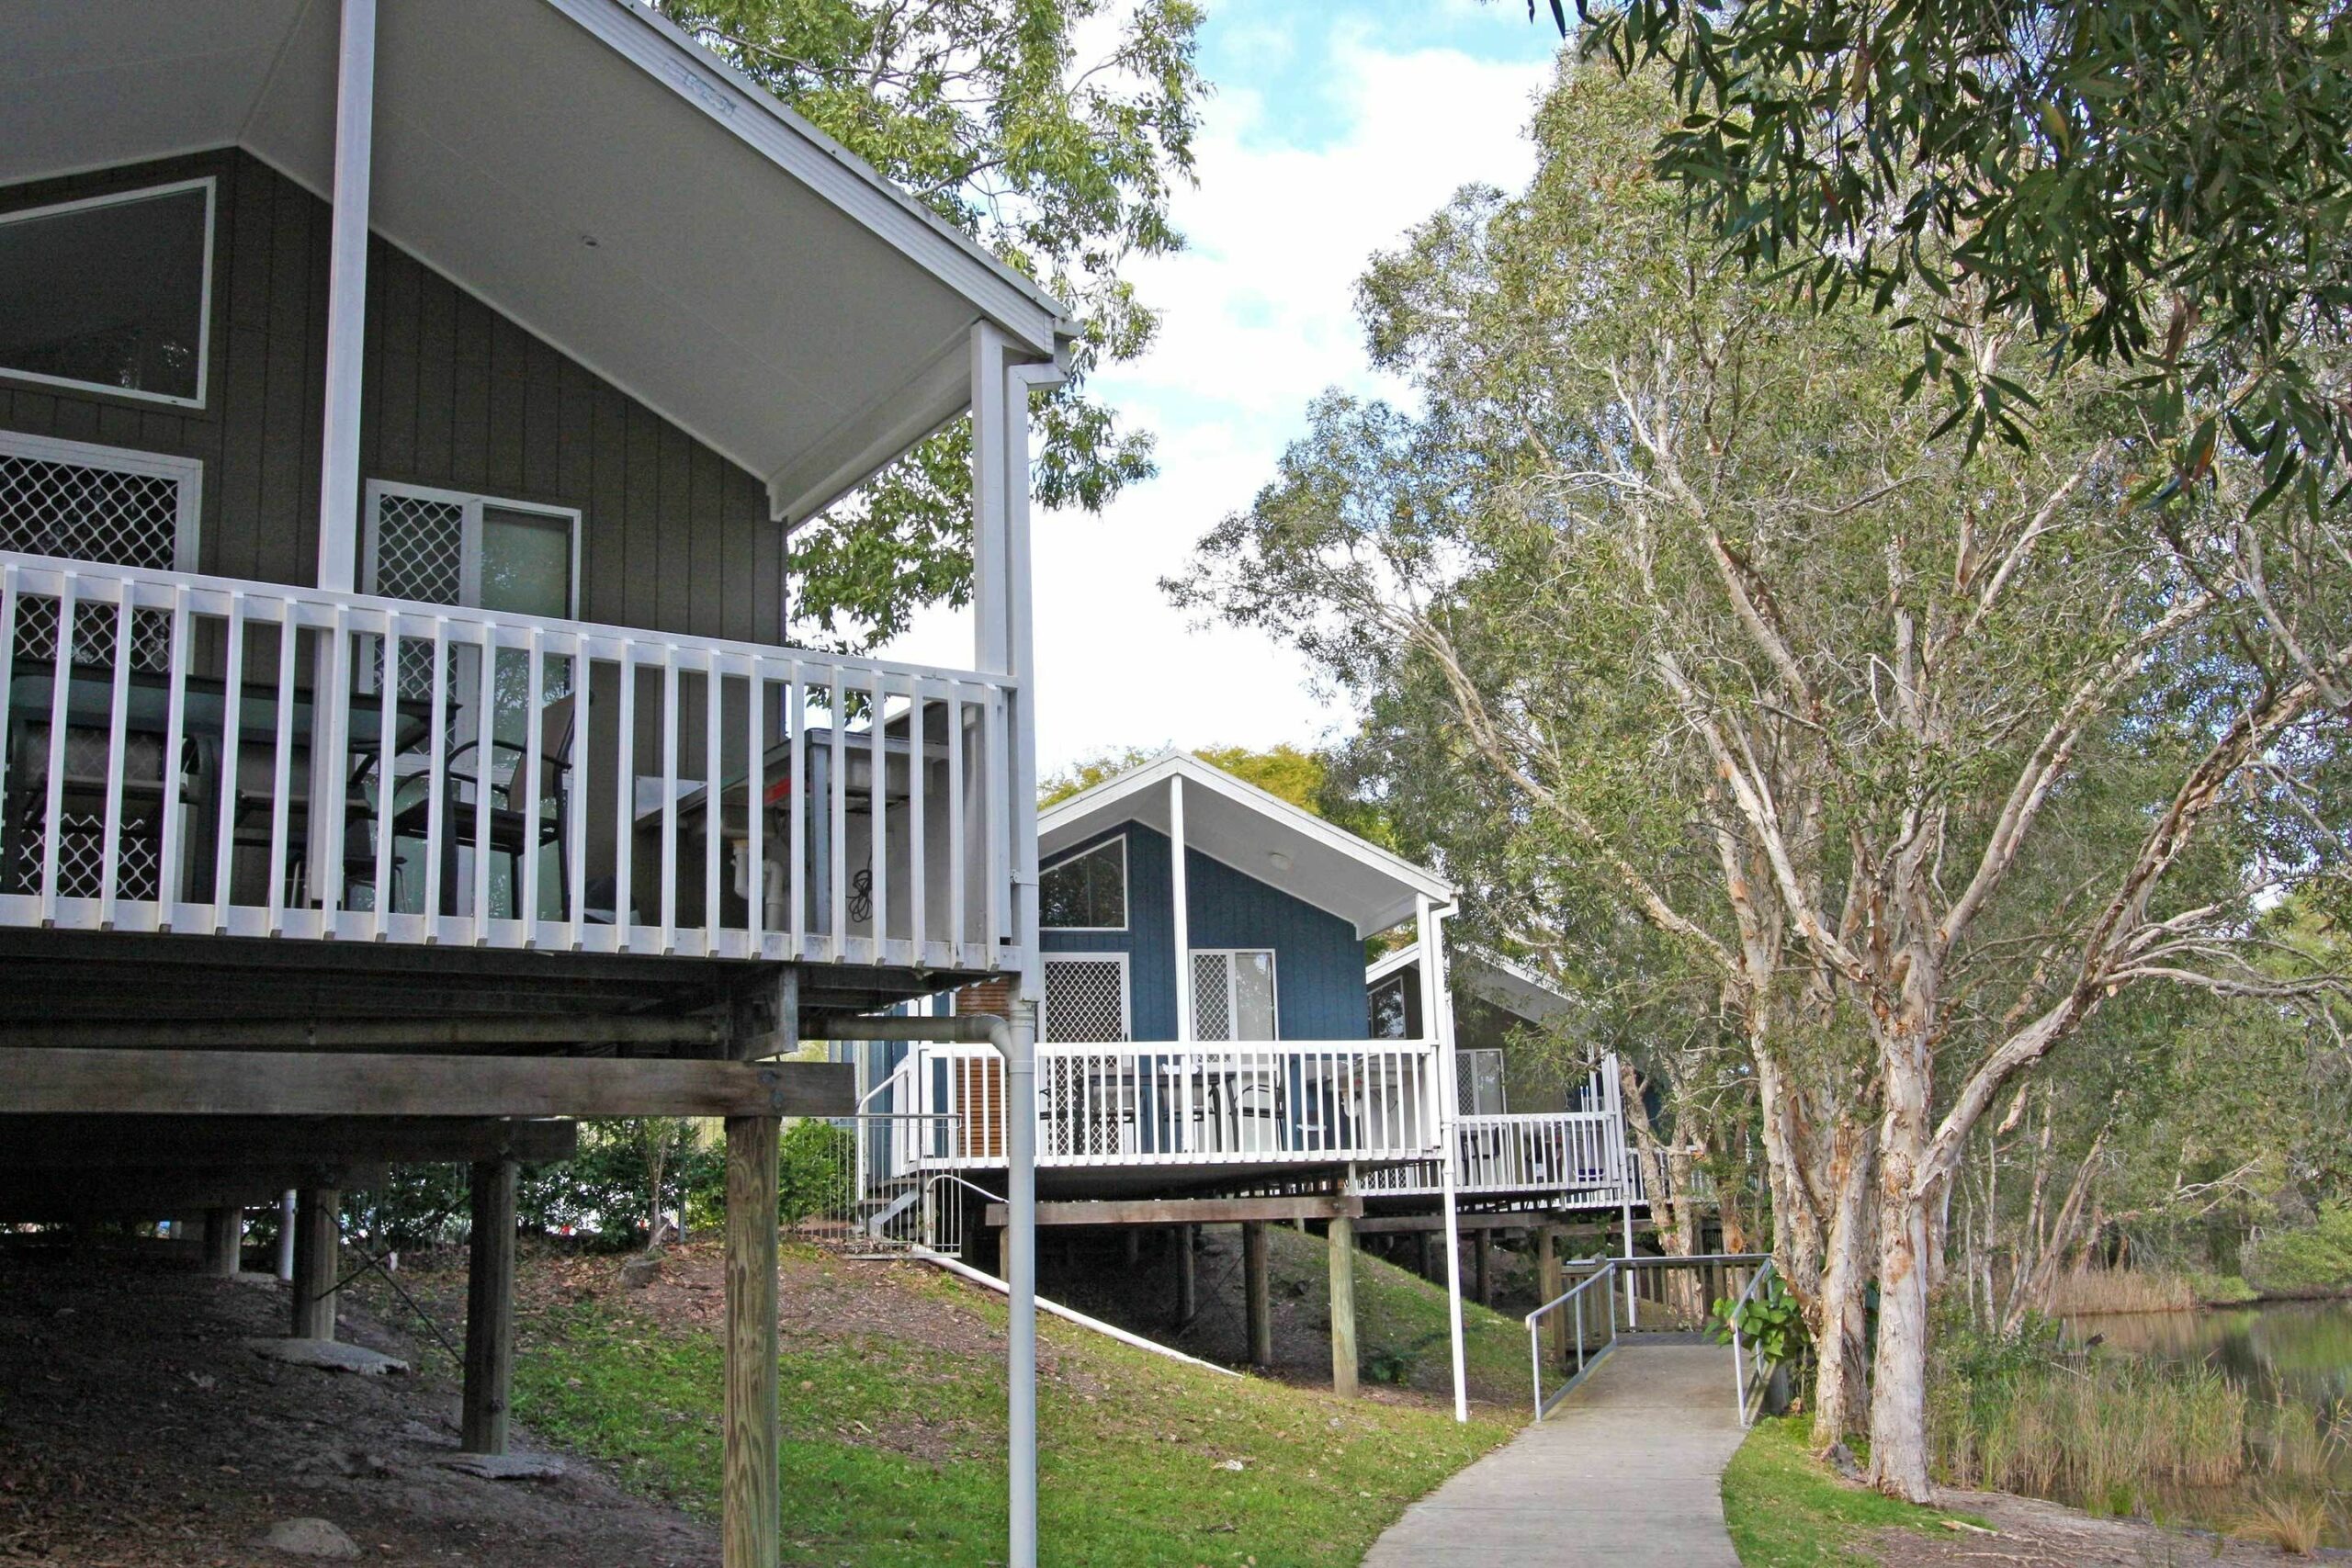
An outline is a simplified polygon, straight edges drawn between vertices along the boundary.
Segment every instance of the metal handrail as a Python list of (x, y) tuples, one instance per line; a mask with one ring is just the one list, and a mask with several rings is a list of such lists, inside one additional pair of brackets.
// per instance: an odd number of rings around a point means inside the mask
[[(1610, 1305), (1610, 1336), (1600, 1350), (1588, 1357), (1585, 1347), (1583, 1294), (1592, 1287), (1614, 1277), (1618, 1259), (1579, 1260), (1569, 1266), (1590, 1269), (1586, 1278), (1558, 1296), (1525, 1314), (1523, 1321), (1528, 1329), (1533, 1389), (1534, 1420), (1538, 1423), (1615, 1349), (1619, 1337), (1615, 1290), (1604, 1292)], [(1544, 1392), (1541, 1319), (1574, 1303), (1577, 1370), (1558, 1390), (1547, 1397)]]
[[(1743, 1429), (1752, 1425), (1751, 1391), (1755, 1395), (1755, 1403), (1759, 1408), (1766, 1384), (1766, 1367), (1760, 1356), (1760, 1346), (1751, 1341), (1744, 1350), (1742, 1342), (1741, 1315), (1766, 1281), (1776, 1275), (1776, 1262), (1768, 1256), (1727, 1314), (1726, 1321), (1731, 1332), (1735, 1371), (1736, 1404)], [(1750, 1355), (1756, 1358), (1752, 1388), (1748, 1364)]]

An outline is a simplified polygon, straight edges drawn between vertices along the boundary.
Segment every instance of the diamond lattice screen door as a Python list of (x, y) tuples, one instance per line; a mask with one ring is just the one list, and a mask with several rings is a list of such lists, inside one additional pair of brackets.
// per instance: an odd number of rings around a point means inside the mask
[[(0, 549), (98, 564), (161, 570), (195, 570), (202, 464), (196, 460), (0, 431)], [(79, 605), (68, 635), (61, 637), (57, 599), (28, 596), (19, 600), (11, 654), (17, 672), (60, 658), (104, 673), (116, 664), (116, 612), (98, 603)], [(67, 805), (59, 820), (59, 894), (67, 897), (97, 897), (103, 882), (103, 816)], [(117, 890), (127, 898), (153, 897), (159, 885), (160, 834), (132, 833), (121, 840)], [(169, 664), (170, 615), (163, 612), (141, 610), (134, 615), (129, 663), (136, 672), (161, 673)], [(110, 768), (108, 729), (74, 725), (66, 736), (67, 776), (105, 777)], [(159, 780), (164, 759), (158, 737), (127, 735), (120, 770), (126, 778)], [(17, 886), (43, 863), (47, 845), (37, 825), (18, 837), (9, 879)], [(9, 746), (46, 745), (46, 728), (25, 727), (6, 739)]]

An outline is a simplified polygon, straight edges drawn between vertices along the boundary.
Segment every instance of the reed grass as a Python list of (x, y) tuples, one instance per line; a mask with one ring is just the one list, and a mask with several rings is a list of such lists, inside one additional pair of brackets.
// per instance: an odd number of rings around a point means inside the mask
[(2239, 1518), (2233, 1533), (2275, 1545), (2286, 1553), (2310, 1556), (2324, 1538), (2330, 1519), (2328, 1506), (2324, 1496), (2312, 1492), (2260, 1490)]
[(2136, 1269), (2084, 1269), (2063, 1274), (2053, 1281), (2048, 1310), (2052, 1316), (2067, 1316), (2109, 1313), (2142, 1313), (2193, 1311), (2200, 1303), (2194, 1283), (2186, 1277), (2167, 1272)]
[(2171, 1486), (2210, 1487), (2232, 1484), (2244, 1477), (2249, 1464), (2251, 1419), (2247, 1395), (2217, 1371), (2095, 1358), (2079, 1361), (2019, 1356), (2001, 1359), (1986, 1374), (1946, 1384), (1933, 1404), (1933, 1435), (1940, 1469), (1954, 1484), (2080, 1499), (2095, 1512), (2138, 1512), (2152, 1495)]

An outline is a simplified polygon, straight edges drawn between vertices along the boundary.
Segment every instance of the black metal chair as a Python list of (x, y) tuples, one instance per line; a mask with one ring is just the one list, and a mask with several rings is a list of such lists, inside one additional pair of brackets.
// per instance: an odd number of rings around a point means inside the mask
[[(525, 890), (520, 887), (524, 860), (535, 834), (539, 847), (555, 846), (560, 908), (569, 911), (569, 867), (561, 849), (569, 840), (569, 782), (576, 728), (576, 699), (569, 694), (551, 700), (539, 710), (540, 776), (531, 806), (521, 805), (528, 746), (491, 737), (465, 742), (448, 751), (443, 784), (444, 913), (455, 912), (454, 852), (460, 847), (506, 857), (510, 870), (511, 914), (525, 919)], [(423, 841), (429, 836), (432, 802), (429, 788), (395, 808), (394, 837)], [(486, 752), (493, 767), (503, 761), (503, 776), (491, 776), (491, 767), (465, 773), (457, 765), (467, 754)], [(480, 792), (488, 790), (487, 835), (481, 833)]]

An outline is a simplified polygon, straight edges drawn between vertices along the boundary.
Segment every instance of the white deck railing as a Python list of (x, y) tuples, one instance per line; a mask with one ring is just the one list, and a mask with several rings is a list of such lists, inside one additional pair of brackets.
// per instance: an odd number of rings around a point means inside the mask
[(1008, 679), (568, 621), (0, 552), (0, 924), (984, 969), (1020, 965), (1011, 947)]
[[(1599, 1108), (1546, 1112), (1459, 1116), (1454, 1126), (1455, 1190), (1460, 1194), (1477, 1197), (1574, 1195), (1611, 1202), (1643, 1199), (1639, 1161), (1630, 1157), (1615, 1093), (1618, 1067), (1611, 1056), (1591, 1075), (1574, 1102)], [(1361, 1179), (1365, 1192), (1419, 1195), (1442, 1192), (1444, 1171), (1436, 1160), (1364, 1173)]]
[[(1245, 1165), (1400, 1161), (1433, 1156), (1439, 1147), (1435, 1046), (1393, 1040), (1220, 1044), (1041, 1044), (1037, 1049), (1037, 1164), (1042, 1168)], [(942, 1169), (1001, 1167), (1005, 1082), (1001, 1060), (982, 1047), (926, 1046), (910, 1053), (871, 1109), (953, 1113), (958, 1124), (957, 1146), (951, 1155), (925, 1162)]]

